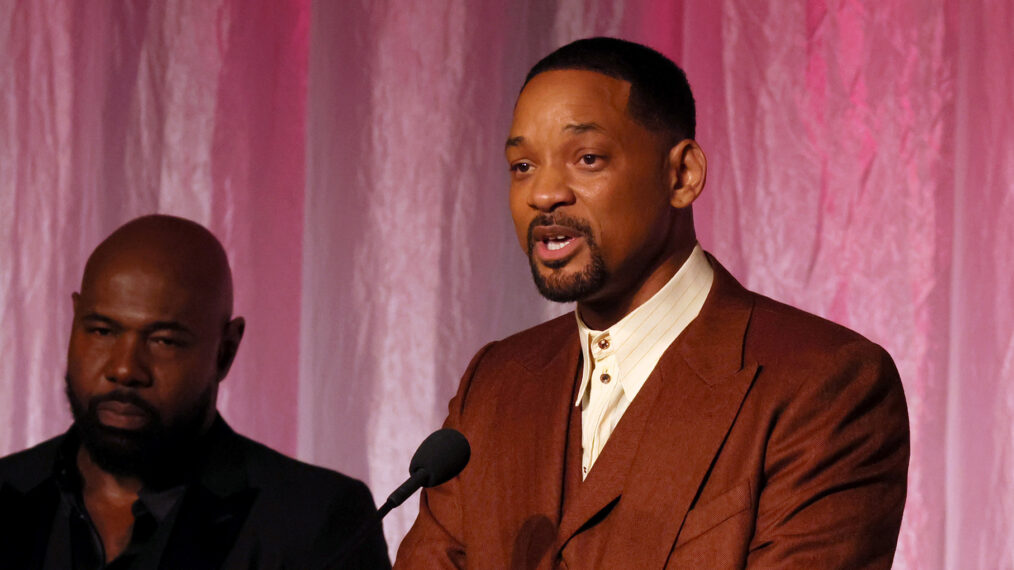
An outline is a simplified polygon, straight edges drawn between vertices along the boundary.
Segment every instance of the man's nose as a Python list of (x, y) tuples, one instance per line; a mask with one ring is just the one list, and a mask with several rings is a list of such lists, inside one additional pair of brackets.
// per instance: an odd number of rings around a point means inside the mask
[(551, 212), (561, 206), (573, 204), (575, 199), (575, 195), (571, 187), (569, 178), (561, 168), (545, 167), (537, 170), (528, 198), (528, 202), (531, 207), (543, 212)]
[(148, 368), (143, 339), (135, 334), (123, 334), (116, 340), (107, 367), (106, 376), (109, 381), (128, 387), (145, 387), (151, 385), (151, 376)]

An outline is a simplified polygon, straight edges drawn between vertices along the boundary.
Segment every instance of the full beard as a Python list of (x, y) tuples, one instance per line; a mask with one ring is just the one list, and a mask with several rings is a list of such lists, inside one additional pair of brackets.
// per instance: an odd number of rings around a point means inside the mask
[[(202, 433), (209, 408), (212, 404), (213, 395), (210, 389), (200, 396), (194, 406), (170, 425), (166, 423), (157, 409), (131, 390), (118, 390), (83, 401), (79, 400), (72, 391), (69, 373), (66, 377), (66, 394), (81, 442), (95, 464), (105, 471), (114, 475), (137, 477), (146, 481), (154, 481), (174, 476), (185, 465), (183, 460), (193, 448)], [(141, 409), (149, 419), (141, 429), (124, 429), (107, 426), (99, 420), (98, 405), (108, 400), (129, 403)]]
[[(528, 230), (528, 256), (533, 279), (540, 294), (547, 299), (556, 302), (568, 302), (579, 301), (601, 290), (607, 281), (608, 275), (600, 249), (593, 236), (590, 226), (582, 220), (559, 214), (537, 216), (530, 224)], [(590, 261), (584, 268), (575, 273), (565, 275), (561, 270), (571, 260), (564, 260), (558, 263), (539, 263), (533, 255), (535, 245), (532, 235), (534, 228), (540, 225), (557, 225), (569, 227), (581, 232), (590, 255)], [(544, 275), (540, 270), (540, 264), (550, 269), (551, 273)]]

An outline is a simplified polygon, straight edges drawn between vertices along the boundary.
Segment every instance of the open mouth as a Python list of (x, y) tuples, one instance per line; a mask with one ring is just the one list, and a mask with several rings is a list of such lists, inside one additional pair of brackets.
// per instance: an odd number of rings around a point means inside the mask
[(555, 225), (533, 227), (531, 233), (532, 255), (544, 262), (559, 262), (567, 259), (578, 251), (585, 239), (581, 231), (568, 226)]
[(568, 236), (559, 235), (545, 238), (542, 242), (548, 251), (557, 251), (563, 249), (572, 242), (575, 238)]

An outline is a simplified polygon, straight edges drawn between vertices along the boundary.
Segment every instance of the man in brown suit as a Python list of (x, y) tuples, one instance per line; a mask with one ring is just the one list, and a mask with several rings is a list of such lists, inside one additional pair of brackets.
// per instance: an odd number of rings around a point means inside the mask
[(605, 37), (570, 43), (539, 62), (529, 74), (517, 102), (506, 151), (511, 173), (510, 205), (521, 245), (528, 253), (535, 282), (544, 296), (557, 301), (577, 301), (576, 312), (487, 345), (474, 357), (449, 408), (446, 425), (462, 431), (472, 443), (472, 461), (458, 478), (423, 493), (418, 519), (399, 549), (397, 568), (787, 568), (885, 568), (891, 565), (904, 505), (909, 448), (906, 406), (896, 368), (884, 349), (842, 327), (746, 290), (697, 244), (690, 207), (705, 184), (706, 158), (694, 137), (694, 103), (683, 72), (664, 56), (642, 46)]

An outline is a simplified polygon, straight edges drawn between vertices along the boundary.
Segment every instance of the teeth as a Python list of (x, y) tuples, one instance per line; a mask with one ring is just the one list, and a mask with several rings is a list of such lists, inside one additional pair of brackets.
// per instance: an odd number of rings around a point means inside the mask
[(559, 241), (550, 241), (546, 243), (547, 250), (553, 251), (561, 249), (565, 247), (569, 243), (570, 239), (562, 239)]

